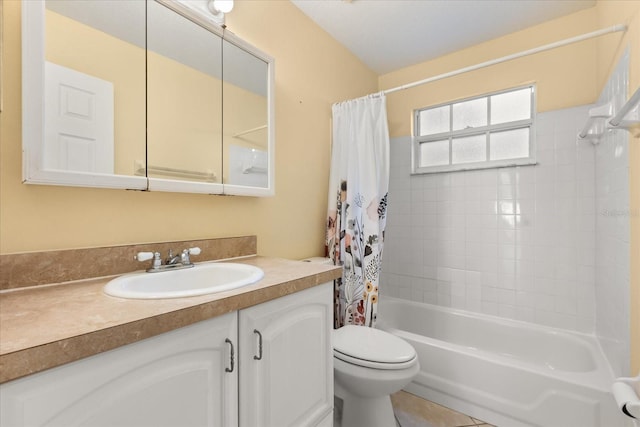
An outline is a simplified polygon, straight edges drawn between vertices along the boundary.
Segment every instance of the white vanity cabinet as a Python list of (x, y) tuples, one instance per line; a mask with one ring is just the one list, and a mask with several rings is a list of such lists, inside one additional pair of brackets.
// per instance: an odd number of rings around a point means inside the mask
[[(333, 391), (331, 347), (332, 286), (328, 283), (237, 312), (233, 312), (97, 355), (0, 385), (0, 423), (1, 427), (30, 426), (142, 427), (237, 426), (316, 426), (332, 415)], [(262, 335), (262, 358), (258, 361), (258, 336), (254, 329)]]
[(331, 338), (333, 310), (332, 303), (333, 288), (330, 283), (290, 295), (239, 312), (240, 346), (240, 427), (270, 426), (275, 427), (296, 427), (317, 426), (327, 415), (332, 417), (333, 399), (333, 357)]
[(22, 426), (99, 427), (130, 426), (142, 427), (179, 426), (234, 426), (237, 422), (237, 400), (232, 398), (237, 394), (237, 371), (224, 373), (229, 366), (230, 345), (224, 340), (237, 335), (237, 313), (233, 312), (129, 345), (7, 383), (0, 385), (0, 424), (4, 427)]

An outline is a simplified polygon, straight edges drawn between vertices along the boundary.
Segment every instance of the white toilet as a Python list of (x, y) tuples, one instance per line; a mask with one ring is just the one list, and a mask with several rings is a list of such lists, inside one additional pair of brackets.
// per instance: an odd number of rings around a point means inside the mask
[(419, 364), (415, 350), (409, 343), (385, 331), (361, 326), (348, 325), (333, 331), (334, 385), (334, 394), (343, 400), (341, 427), (395, 427), (396, 425), (390, 398), (390, 394), (398, 391), (411, 382), (419, 370)]

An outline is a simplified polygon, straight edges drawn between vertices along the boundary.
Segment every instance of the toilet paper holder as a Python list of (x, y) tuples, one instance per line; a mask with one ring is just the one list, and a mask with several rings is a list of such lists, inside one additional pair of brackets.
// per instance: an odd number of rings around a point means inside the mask
[(618, 408), (627, 416), (640, 421), (640, 399), (636, 390), (640, 390), (640, 375), (632, 378), (624, 378), (626, 377), (617, 378), (612, 387), (612, 392), (617, 404)]

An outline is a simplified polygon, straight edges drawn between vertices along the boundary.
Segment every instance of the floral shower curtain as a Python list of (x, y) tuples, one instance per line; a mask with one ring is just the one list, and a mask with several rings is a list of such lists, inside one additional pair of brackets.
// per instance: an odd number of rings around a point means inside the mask
[(333, 143), (329, 190), (329, 198), (326, 243), (328, 255), (335, 265), (343, 265), (342, 277), (334, 282), (334, 326), (338, 328), (346, 324), (373, 326), (376, 321), (379, 280), (385, 226), (389, 177), (389, 138), (386, 111), (386, 99), (382, 93), (333, 105)]

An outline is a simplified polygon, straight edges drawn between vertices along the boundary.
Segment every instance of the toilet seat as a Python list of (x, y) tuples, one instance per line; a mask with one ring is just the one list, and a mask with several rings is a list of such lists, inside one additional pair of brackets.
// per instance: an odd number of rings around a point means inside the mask
[(352, 325), (348, 325), (333, 331), (333, 337), (334, 357), (348, 363), (369, 368), (387, 370), (397, 370), (409, 368), (417, 362), (417, 356), (414, 348), (405, 341), (385, 331), (367, 327)]

